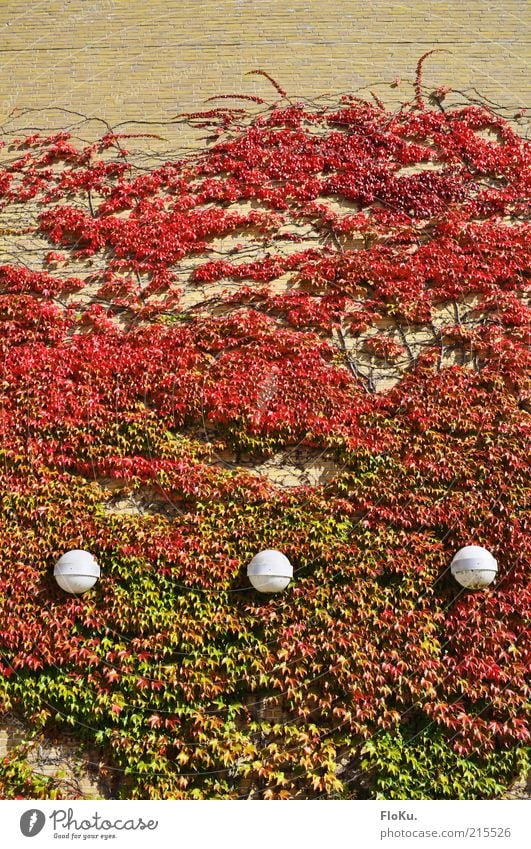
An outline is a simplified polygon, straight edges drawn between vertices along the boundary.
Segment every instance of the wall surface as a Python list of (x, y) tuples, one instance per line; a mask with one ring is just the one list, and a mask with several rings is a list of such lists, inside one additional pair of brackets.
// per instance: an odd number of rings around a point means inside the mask
[[(367, 3), (360, 0), (251, 0), (150, 0), (4, 0), (0, 5), (0, 121), (15, 108), (59, 107), (103, 117), (113, 123), (126, 120), (167, 120), (184, 109), (197, 108), (206, 98), (219, 93), (256, 93), (269, 97), (273, 91), (264, 78), (243, 75), (260, 67), (274, 76), (294, 95), (305, 96), (370, 87), (385, 99), (401, 96), (414, 76), (416, 62), (423, 53), (436, 47), (449, 52), (435, 54), (426, 66), (425, 81), (428, 86), (448, 85), (461, 90), (477, 88), (483, 95), (500, 104), (516, 108), (529, 105), (530, 12), (527, 0), (479, 0), (400, 3), (382, 0)], [(389, 83), (398, 77), (404, 81), (398, 90), (389, 90)]]

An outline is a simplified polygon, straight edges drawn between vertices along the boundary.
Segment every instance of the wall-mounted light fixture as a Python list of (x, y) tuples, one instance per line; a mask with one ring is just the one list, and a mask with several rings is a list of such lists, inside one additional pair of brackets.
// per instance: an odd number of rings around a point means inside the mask
[(59, 586), (68, 593), (79, 594), (83, 593), (94, 586), (100, 576), (100, 568), (93, 555), (86, 551), (82, 550), (71, 550), (61, 556), (55, 565), (54, 570), (54, 576)]
[(496, 560), (488, 550), (480, 546), (470, 545), (459, 550), (455, 555), (451, 563), (451, 573), (462, 586), (471, 589), (480, 589), (489, 586), (495, 578), (498, 569)]
[(293, 568), (287, 557), (280, 552), (275, 550), (264, 550), (255, 555), (249, 564), (247, 570), (247, 575), (251, 584), (257, 591), (265, 593), (274, 593), (282, 591), (288, 586), (293, 575)]

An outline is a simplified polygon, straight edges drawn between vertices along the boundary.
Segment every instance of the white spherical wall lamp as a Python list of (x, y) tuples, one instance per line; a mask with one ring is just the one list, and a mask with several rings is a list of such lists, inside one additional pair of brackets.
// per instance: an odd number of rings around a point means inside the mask
[(247, 575), (251, 584), (258, 592), (269, 593), (274, 593), (279, 592), (287, 588), (293, 575), (293, 568), (287, 557), (280, 552), (275, 550), (264, 550), (255, 555), (249, 564), (247, 570)]
[(498, 569), (496, 560), (488, 550), (480, 546), (470, 545), (458, 550), (451, 563), (451, 572), (455, 579), (464, 587), (470, 589), (481, 589), (490, 585), (494, 579)]
[(54, 570), (54, 576), (60, 588), (69, 593), (76, 594), (80, 594), (85, 592), (94, 586), (100, 576), (100, 568), (93, 555), (86, 551), (82, 550), (71, 550), (61, 556), (55, 565)]

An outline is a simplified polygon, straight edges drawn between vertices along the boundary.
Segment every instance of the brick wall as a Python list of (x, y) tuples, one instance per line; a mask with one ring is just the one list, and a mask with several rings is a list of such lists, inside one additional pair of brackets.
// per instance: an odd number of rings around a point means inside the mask
[(61, 798), (81, 798), (90, 799), (111, 797), (114, 791), (111, 779), (103, 779), (100, 769), (99, 753), (95, 750), (89, 750), (78, 741), (75, 732), (53, 737), (32, 734), (30, 725), (23, 719), (8, 712), (0, 716), (0, 760), (8, 755), (21, 757), (37, 776), (50, 780), (50, 790), (59, 793)]
[[(398, 77), (411, 81), (418, 56), (435, 46), (452, 52), (433, 55), (426, 70), (425, 83), (463, 88), (476, 87), (494, 102), (523, 107), (529, 102), (529, 42), (525, 34), (530, 12), (526, 0), (446, 0), (399, 3), (388, 0), (332, 0), (328, 4), (320, 0), (150, 0), (4, 0), (0, 5), (0, 121), (14, 108), (55, 106), (96, 114), (110, 121), (167, 119), (217, 93), (246, 92), (269, 96), (272, 90), (264, 79), (243, 76), (246, 71), (261, 67), (274, 75), (293, 93), (304, 96), (355, 89)], [(383, 85), (375, 90), (383, 96), (402, 94)]]

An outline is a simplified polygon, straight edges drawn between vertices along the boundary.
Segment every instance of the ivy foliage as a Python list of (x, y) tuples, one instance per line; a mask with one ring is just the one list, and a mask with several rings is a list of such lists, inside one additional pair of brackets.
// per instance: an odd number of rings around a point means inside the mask
[[(417, 79), (417, 99), (394, 113), (352, 95), (327, 108), (291, 101), (278, 86), (279, 101), (256, 112), (222, 106), (187, 118), (208, 128), (215, 140), (198, 154), (140, 170), (116, 133), (83, 147), (66, 133), (25, 136), (6, 144), (0, 178), (2, 211), (25, 210), (43, 253), (0, 265), (1, 429), (0, 466), (0, 702), (30, 718), (36, 732), (73, 728), (80, 741), (99, 747), (104, 770), (114, 771), (123, 798), (492, 798), (528, 765), (529, 725), (529, 371), (529, 224), (525, 219), (530, 147), (505, 120), (476, 105), (426, 108)], [(336, 471), (326, 482), (287, 489), (248, 468), (299, 448), (327, 458)], [(497, 582), (484, 593), (460, 591), (447, 572), (454, 551), (470, 543), (486, 546), (500, 563)], [(264, 547), (282, 550), (296, 568), (292, 587), (280, 596), (261, 597), (248, 587), (244, 567)], [(82, 597), (65, 596), (53, 582), (55, 558), (73, 547), (92, 551), (102, 569), (100, 582)], [(22, 758), (0, 766), (1, 794), (45, 796), (49, 789), (31, 782)], [(400, 368), (401, 379), (377, 392), (366, 363)], [(119, 498), (139, 508), (116, 513)], [(436, 322), (444, 306), (453, 319)]]

